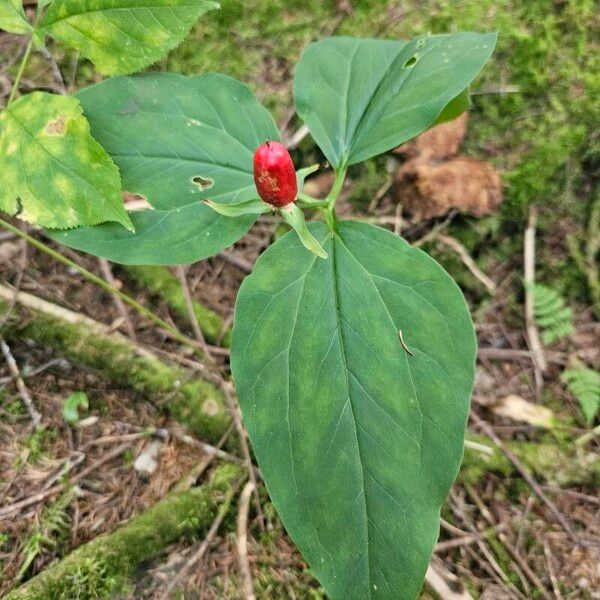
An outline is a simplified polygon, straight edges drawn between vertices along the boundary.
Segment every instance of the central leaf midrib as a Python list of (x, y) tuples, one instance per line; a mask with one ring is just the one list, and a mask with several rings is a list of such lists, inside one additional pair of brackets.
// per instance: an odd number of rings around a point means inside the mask
[(341, 237), (336, 231), (332, 239), (332, 246), (331, 255), (332, 267), (331, 271), (333, 278), (333, 286), (336, 321), (339, 334), (340, 350), (344, 371), (347, 394), (352, 414), (352, 419), (359, 457), (364, 504), (366, 545), (367, 545), (366, 556), (367, 562), (369, 599), (371, 596), (371, 582), (372, 576), (371, 569), (369, 525), (370, 519), (367, 504), (366, 495), (366, 491), (362, 453), (357, 426), (357, 420), (350, 390), (350, 384), (348, 375), (349, 371), (345, 352), (343, 331), (340, 319), (340, 300), (339, 296), (340, 292), (337, 281), (338, 272), (337, 265), (336, 238)]

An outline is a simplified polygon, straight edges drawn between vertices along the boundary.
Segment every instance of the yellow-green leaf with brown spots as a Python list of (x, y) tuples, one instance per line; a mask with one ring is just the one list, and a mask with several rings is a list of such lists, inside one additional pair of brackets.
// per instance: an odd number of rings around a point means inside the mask
[(26, 17), (21, 0), (0, 0), (0, 29), (13, 33), (21, 34), (29, 32), (33, 29), (32, 28)]
[(107, 75), (128, 74), (142, 69), (154, 63), (182, 41), (198, 18), (207, 11), (220, 7), (218, 3), (206, 0), (54, 0), (42, 20), (40, 27), (42, 31), (80, 51), (82, 55), (91, 60), (99, 71)]
[(0, 209), (31, 223), (50, 228), (65, 229), (83, 225), (93, 225), (106, 222), (117, 222), (129, 229), (133, 229), (131, 221), (123, 206), (120, 175), (117, 167), (99, 143), (91, 136), (88, 122), (77, 99), (43, 92), (34, 92), (18, 99), (0, 114), (0, 172), (3, 180), (0, 189)]

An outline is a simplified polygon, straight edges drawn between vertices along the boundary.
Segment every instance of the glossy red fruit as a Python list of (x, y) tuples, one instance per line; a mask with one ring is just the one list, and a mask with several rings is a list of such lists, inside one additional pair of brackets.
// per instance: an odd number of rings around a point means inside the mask
[(296, 200), (298, 192), (296, 174), (292, 158), (284, 145), (275, 141), (268, 141), (256, 150), (254, 156), (254, 179), (260, 198), (264, 201), (276, 207), (282, 207)]

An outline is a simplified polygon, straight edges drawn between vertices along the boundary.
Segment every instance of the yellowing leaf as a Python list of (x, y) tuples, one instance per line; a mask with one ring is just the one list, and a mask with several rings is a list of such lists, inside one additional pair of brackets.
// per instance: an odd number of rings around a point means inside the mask
[(77, 99), (40, 92), (34, 92), (17, 100), (0, 114), (0, 171), (3, 175), (0, 190), (0, 209), (31, 223), (50, 228), (63, 229), (112, 221), (118, 222), (129, 229), (134, 229), (123, 206), (119, 171), (112, 160), (90, 133), (88, 122), (82, 113), (82, 107)]
[(0, 29), (13, 33), (21, 34), (30, 32), (32, 28), (26, 17), (21, 0), (0, 0)]
[(92, 61), (98, 70), (107, 75), (126, 74), (138, 71), (157, 61), (182, 41), (198, 18), (206, 12), (219, 7), (218, 3), (204, 0), (54, 0), (43, 19), (40, 27), (51, 36), (79, 50), (81, 54)]

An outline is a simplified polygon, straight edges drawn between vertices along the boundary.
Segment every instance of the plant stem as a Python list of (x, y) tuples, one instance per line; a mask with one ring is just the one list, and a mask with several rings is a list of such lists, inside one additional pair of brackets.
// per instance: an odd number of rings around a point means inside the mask
[(7, 107), (11, 104), (18, 89), (24, 70), (30, 56), (33, 46), (34, 41), (33, 36), (30, 38), (25, 50), (25, 52), (22, 59), (15, 79), (13, 83), (12, 89), (7, 103)]
[(30, 235), (0, 218), (0, 225), (25, 240), (30, 244), (65, 265), (75, 269), (85, 278), (111, 294), (115, 295), (138, 312), (149, 319), (159, 327), (165, 330), (175, 339), (181, 343), (191, 347), (198, 352), (199, 351), (198, 344), (170, 325), (153, 312), (126, 294), (99, 277)]
[(326, 207), (324, 210), (327, 224), (330, 230), (333, 231), (335, 222), (335, 218), (334, 205), (343, 187), (347, 171), (347, 166), (343, 165), (340, 169), (336, 171), (333, 185), (331, 190), (325, 200)]

